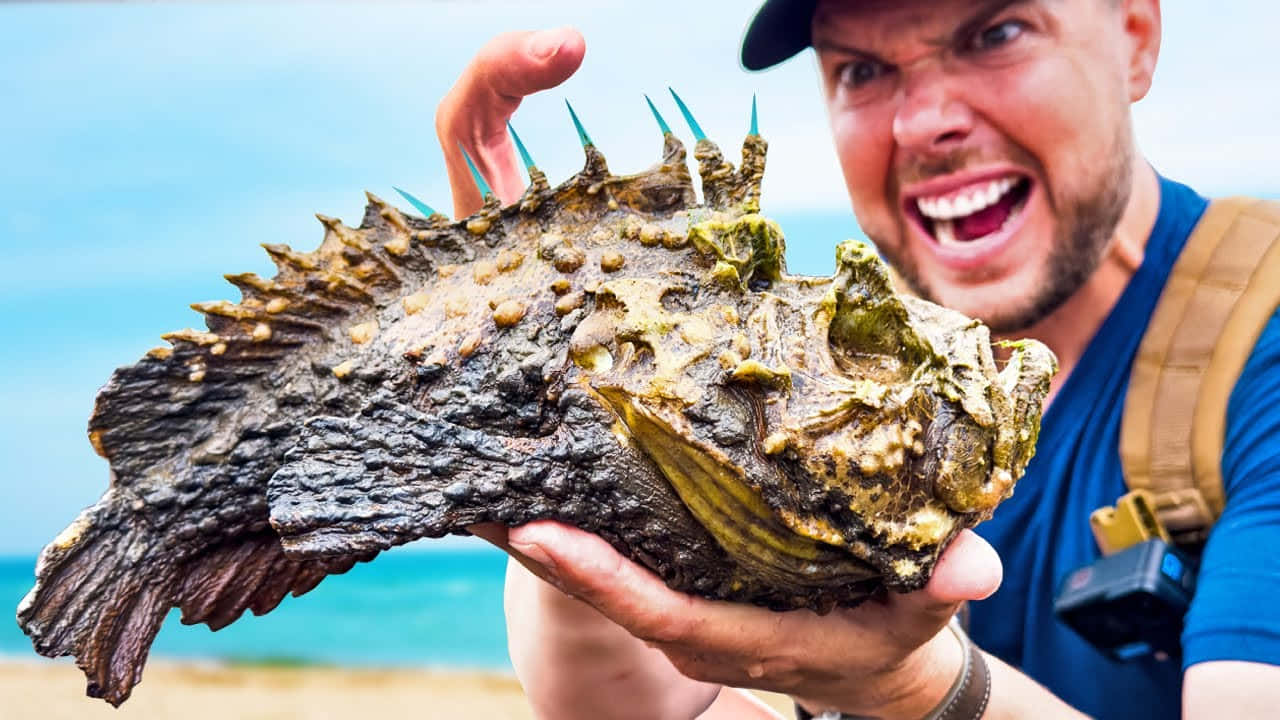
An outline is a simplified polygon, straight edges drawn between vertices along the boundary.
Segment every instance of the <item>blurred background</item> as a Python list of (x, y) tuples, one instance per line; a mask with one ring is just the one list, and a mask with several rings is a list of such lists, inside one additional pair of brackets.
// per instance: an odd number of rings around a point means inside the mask
[[(404, 187), (440, 210), (452, 205), (433, 123), (435, 106), (477, 48), (501, 30), (575, 25), (588, 39), (585, 65), (564, 87), (528, 98), (512, 122), (553, 184), (579, 169), (583, 157), (563, 103), (568, 98), (616, 173), (637, 171), (657, 160), (661, 142), (641, 94), (649, 93), (680, 136), (692, 142), (665, 90), (672, 85), (731, 158), (747, 129), (752, 95), (758, 95), (761, 132), (771, 143), (762, 207), (785, 228), (791, 272), (827, 274), (837, 241), (860, 234), (850, 213), (828, 133), (810, 52), (764, 74), (747, 74), (737, 64), (738, 43), (755, 2), (545, 2), (303, 3), (3, 3), (0, 9), (0, 326), (0, 609), (10, 613), (29, 586), (36, 552), (107, 487), (107, 465), (92, 452), (84, 430), (95, 392), (116, 366), (134, 362), (165, 331), (201, 324), (189, 302), (239, 296), (220, 276), (233, 271), (274, 272), (258, 243), (282, 242), (307, 251), (322, 239), (317, 210), (359, 224), (366, 189), (399, 204), (391, 185)], [(501, 615), (502, 556), (476, 542), (459, 539), (409, 545), (337, 579), (261, 618), (247, 618), (217, 634), (171, 622), (161, 631), (154, 655), (271, 664), (401, 665), (508, 671)], [(1208, 194), (1280, 195), (1280, 94), (1275, 93), (1273, 28), (1280, 26), (1280, 6), (1261, 0), (1214, 3), (1166, 1), (1164, 46), (1154, 90), (1134, 111), (1140, 145), (1157, 169)], [(12, 622), (0, 622), (0, 656), (33, 660), (30, 644)]]

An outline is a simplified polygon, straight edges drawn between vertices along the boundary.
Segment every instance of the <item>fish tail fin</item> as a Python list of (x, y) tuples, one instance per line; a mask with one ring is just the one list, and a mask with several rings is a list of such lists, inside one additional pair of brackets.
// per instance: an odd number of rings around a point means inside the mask
[(37, 651), (46, 656), (74, 655), (88, 679), (87, 694), (117, 706), (127, 698), (133, 685), (139, 682), (147, 652), (169, 608), (165, 586), (143, 575), (135, 567), (153, 544), (149, 528), (104, 522), (112, 504), (100, 503), (84, 511), (41, 553), (37, 566), (38, 583), (19, 604), (17, 622), (32, 639)]

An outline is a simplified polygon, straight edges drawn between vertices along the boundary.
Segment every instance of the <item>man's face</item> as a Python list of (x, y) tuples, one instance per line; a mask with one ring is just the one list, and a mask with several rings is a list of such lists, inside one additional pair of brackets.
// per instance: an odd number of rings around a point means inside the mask
[(1051, 312), (1080, 287), (1098, 265), (1128, 201), (1132, 180), (1130, 45), (1121, 13), (1111, 0), (821, 0), (814, 16), (813, 33), (834, 136), (854, 209), (863, 228), (909, 283), (923, 296), (983, 320), (1003, 333), (1024, 329)]

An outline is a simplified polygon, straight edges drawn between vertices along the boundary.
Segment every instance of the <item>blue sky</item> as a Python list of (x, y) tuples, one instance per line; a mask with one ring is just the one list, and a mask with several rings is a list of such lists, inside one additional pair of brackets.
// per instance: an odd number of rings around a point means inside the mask
[[(237, 297), (222, 273), (271, 270), (257, 243), (282, 241), (308, 250), (321, 240), (315, 211), (358, 221), (365, 188), (390, 199), (392, 184), (407, 187), (440, 208), (450, 203), (433, 127), (434, 107), (477, 47), (500, 30), (574, 24), (587, 36), (585, 67), (562, 88), (527, 99), (514, 121), (537, 161), (556, 180), (575, 172), (582, 158), (562, 103), (568, 97), (616, 172), (640, 169), (656, 159), (660, 142), (640, 93), (648, 92), (674, 120), (664, 87), (675, 85), (710, 135), (731, 150), (746, 131), (751, 93), (759, 94), (762, 132), (772, 143), (763, 204), (788, 229), (792, 271), (826, 273), (835, 242), (856, 233), (829, 140), (811, 58), (806, 55), (766, 74), (749, 75), (736, 68), (736, 45), (754, 2), (642, 2), (255, 4), (0, 4), (0, 250), (4, 271), (0, 294), (0, 447), (0, 554), (33, 553), (106, 488), (107, 468), (90, 450), (83, 432), (94, 394), (116, 366), (132, 362), (166, 331), (199, 323), (190, 301)], [(1211, 4), (1182, 0), (1165, 4), (1166, 41), (1154, 92), (1134, 109), (1140, 144), (1159, 169), (1208, 193), (1280, 193), (1280, 96), (1275, 91), (1272, 29), (1280, 25), (1279, 6), (1258, 0)]]

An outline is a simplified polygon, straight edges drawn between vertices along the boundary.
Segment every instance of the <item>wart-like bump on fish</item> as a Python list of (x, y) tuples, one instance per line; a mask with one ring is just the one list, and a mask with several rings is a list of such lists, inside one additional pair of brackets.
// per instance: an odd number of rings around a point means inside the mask
[[(396, 544), (463, 532), (474, 523), (558, 520), (597, 534), (681, 592), (780, 609), (850, 607), (885, 589), (902, 592), (922, 588), (942, 550), (960, 531), (989, 517), (1030, 461), (1055, 359), (1039, 342), (1008, 343), (995, 359), (988, 329), (954, 312), (896, 292), (889, 273), (870, 247), (851, 240), (838, 244), (833, 277), (799, 277), (785, 272), (783, 231), (758, 206), (767, 144), (753, 127), (734, 169), (676, 100), (694, 130), (703, 201), (697, 199), (684, 146), (653, 108), (663, 134), (660, 163), (635, 175), (614, 176), (574, 114), (587, 163), (577, 175), (552, 188), (519, 143), (532, 182), (522, 199), (503, 207), (475, 171), (485, 205), (471, 217), (451, 221), (399, 190), (423, 216), (401, 213), (372, 195), (358, 228), (321, 215), (325, 239), (312, 253), (265, 245), (279, 272), (271, 281), (228, 275), (242, 292), (241, 302), (198, 303), (209, 329), (164, 335), (171, 345), (116, 371), (99, 394), (88, 426), (94, 449), (111, 464), (109, 489), (41, 553), (35, 586), (18, 608), (18, 621), (42, 655), (73, 655), (88, 677), (88, 693), (119, 705), (139, 681), (150, 645), (169, 609), (180, 608), (183, 621), (220, 629), (249, 611), (260, 614)], [(923, 210), (944, 217), (940, 201)]]

